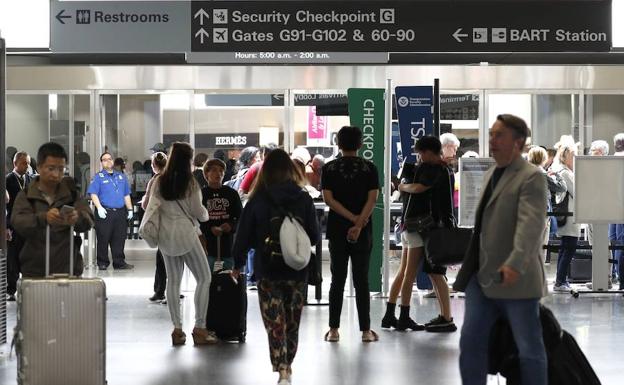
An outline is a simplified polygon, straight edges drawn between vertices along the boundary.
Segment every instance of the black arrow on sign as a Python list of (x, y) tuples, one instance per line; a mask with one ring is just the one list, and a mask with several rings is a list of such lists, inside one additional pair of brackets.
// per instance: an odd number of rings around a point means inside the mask
[(65, 23), (63, 19), (70, 18), (72, 17), (68, 15), (63, 15), (64, 10), (61, 10), (56, 16), (57, 20), (62, 24), (66, 24)]

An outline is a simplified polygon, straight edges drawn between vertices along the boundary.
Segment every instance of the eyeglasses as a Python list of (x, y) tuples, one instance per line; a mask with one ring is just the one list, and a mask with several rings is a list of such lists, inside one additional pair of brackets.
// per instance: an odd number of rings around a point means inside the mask
[(68, 173), (69, 169), (67, 167), (61, 166), (46, 166), (45, 169), (47, 172), (52, 173), (59, 173), (63, 174)]

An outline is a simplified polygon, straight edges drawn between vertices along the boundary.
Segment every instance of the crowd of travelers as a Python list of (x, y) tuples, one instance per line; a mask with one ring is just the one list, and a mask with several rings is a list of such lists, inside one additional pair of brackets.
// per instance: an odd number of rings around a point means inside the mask
[[(180, 309), (180, 286), (185, 265), (198, 282), (194, 294), (195, 320), (191, 335), (195, 345), (215, 344), (220, 339), (207, 326), (212, 271), (227, 270), (234, 281), (243, 280), (258, 291), (260, 310), (269, 341), (271, 363), (281, 385), (290, 385), (310, 265), (313, 259), (299, 270), (275, 262), (275, 254), (267, 252), (276, 210), (296, 218), (313, 246), (322, 239), (314, 201), (324, 201), (329, 210), (325, 231), (330, 257), (329, 325), (323, 339), (328, 342), (340, 342), (340, 320), (350, 260), (361, 340), (366, 343), (378, 341), (380, 336), (373, 330), (370, 317), (369, 264), (373, 243), (372, 216), (380, 191), (380, 175), (375, 165), (357, 154), (362, 144), (362, 130), (346, 125), (336, 134), (340, 155), (328, 160), (299, 146), (290, 154), (273, 144), (242, 149), (235, 167), (219, 149), (212, 159), (181, 142), (155, 147), (149, 163), (132, 165), (140, 169), (149, 166), (151, 177), (139, 202), (142, 211), (157, 211), (160, 216), (153, 295), (149, 300), (167, 303), (172, 322), (171, 344), (184, 345), (186, 340)], [(545, 358), (542, 338), (525, 326), (535, 324), (539, 299), (546, 293), (541, 246), (557, 236), (561, 240), (554, 291), (569, 291), (568, 269), (579, 239), (581, 226), (572, 217), (546, 216), (557, 207), (569, 212), (574, 206), (574, 158), (580, 150), (571, 136), (563, 136), (553, 149), (525, 145), (530, 131), (523, 120), (512, 115), (499, 115), (490, 132), (490, 150), (497, 165), (486, 174), (471, 244), (453, 288), (466, 292), (466, 311), (460, 345), (460, 366), (464, 384), (482, 383), (488, 334), (496, 314), (508, 317), (513, 330), (527, 342), (519, 345), (523, 384), (545, 384)], [(12, 170), (7, 174), (8, 262), (7, 300), (15, 301), (18, 277), (44, 277), (45, 227), (51, 228), (50, 273), (68, 273), (67, 243), (80, 241), (66, 236), (69, 225), (79, 234), (95, 227), (97, 238), (97, 264), (100, 271), (108, 269), (110, 247), (113, 269), (130, 270), (123, 251), (129, 219), (134, 218), (133, 186), (124, 172), (125, 162), (106, 151), (99, 156), (102, 167), (84, 188), (67, 175), (67, 154), (61, 145), (50, 142), (40, 146), (34, 163), (24, 151), (14, 152)], [(425, 255), (426, 234), (407, 227), (409, 219), (429, 214), (438, 227), (456, 228), (458, 207), (457, 152), (461, 142), (450, 132), (438, 138), (427, 135), (416, 142), (414, 150), (420, 160), (416, 165), (404, 164), (395, 189), (403, 204), (400, 229), (401, 259), (391, 287), (381, 328), (448, 333), (458, 330), (451, 313), (447, 268), (433, 264)], [(412, 288), (419, 269), (429, 276), (438, 303), (439, 315), (423, 325), (410, 317)], [(590, 148), (590, 155), (609, 155), (609, 145), (604, 141), (595, 141)], [(610, 237), (616, 241), (624, 241), (624, 224), (610, 226)], [(72, 274), (80, 277), (85, 267), (76, 247)], [(624, 155), (624, 133), (614, 138), (615, 155)], [(612, 271), (612, 282), (623, 276), (622, 264)], [(519, 202), (512, 208), (503, 201)], [(473, 151), (463, 156), (478, 157)], [(395, 311), (400, 296), (398, 319)]]

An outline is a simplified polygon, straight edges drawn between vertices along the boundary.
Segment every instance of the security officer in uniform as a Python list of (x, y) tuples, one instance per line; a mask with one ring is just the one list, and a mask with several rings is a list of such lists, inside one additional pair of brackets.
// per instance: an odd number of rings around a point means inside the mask
[(100, 270), (106, 270), (109, 264), (108, 249), (110, 244), (113, 262), (113, 268), (121, 270), (132, 269), (133, 265), (126, 263), (124, 253), (124, 246), (127, 233), (128, 221), (133, 218), (132, 203), (130, 197), (130, 188), (126, 175), (113, 169), (113, 156), (105, 151), (100, 157), (102, 170), (95, 175), (87, 191), (96, 207), (95, 224), (97, 240), (97, 263)]

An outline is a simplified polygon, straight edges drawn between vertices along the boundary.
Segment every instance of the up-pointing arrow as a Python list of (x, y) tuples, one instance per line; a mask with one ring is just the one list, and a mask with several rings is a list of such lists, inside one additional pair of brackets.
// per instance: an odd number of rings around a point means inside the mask
[(201, 8), (194, 14), (194, 18), (198, 18), (199, 16), (200, 21), (200, 25), (204, 26), (204, 18), (209, 19), (209, 14), (202, 8)]
[(199, 29), (195, 35), (196, 39), (199, 35), (201, 45), (202, 44), (204, 44), (204, 38), (208, 38), (210, 36), (208, 32), (202, 28), (200, 30)]
[(461, 37), (468, 37), (468, 34), (463, 33), (465, 34), (460, 33), (462, 30), (462, 28), (458, 28), (453, 34), (452, 36), (458, 41), (456, 42), (462, 43)]

